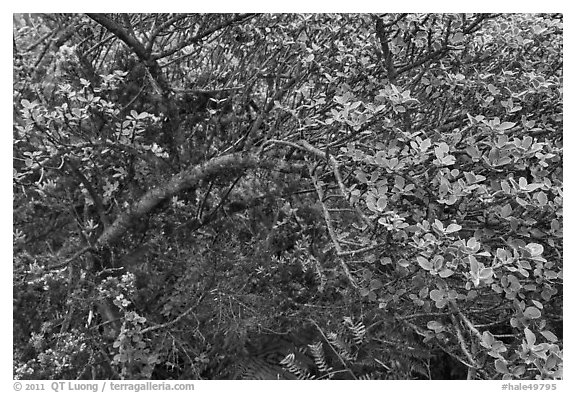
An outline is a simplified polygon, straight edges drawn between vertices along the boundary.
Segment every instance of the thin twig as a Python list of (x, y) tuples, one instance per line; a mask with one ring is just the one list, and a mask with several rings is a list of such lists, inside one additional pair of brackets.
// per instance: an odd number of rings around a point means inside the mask
[(470, 363), (475, 367), (473, 368), (479, 368), (478, 363), (477, 365), (476, 361), (473, 356), (468, 349), (464, 336), (461, 330), (458, 322), (455, 316), (451, 314), (451, 319), (453, 326), (456, 331), (456, 335), (462, 351), (465, 355)]
[(315, 186), (318, 195), (319, 201), (323, 209), (325, 222), (331, 239), (333, 243), (337, 253), (337, 257), (344, 272), (353, 287), (359, 288), (347, 265), (341, 256), (344, 252), (340, 244), (335, 230), (333, 226), (331, 217), (329, 212), (324, 202), (324, 197), (322, 187), (319, 183), (317, 178), (312, 169), (310, 169), (310, 175)]

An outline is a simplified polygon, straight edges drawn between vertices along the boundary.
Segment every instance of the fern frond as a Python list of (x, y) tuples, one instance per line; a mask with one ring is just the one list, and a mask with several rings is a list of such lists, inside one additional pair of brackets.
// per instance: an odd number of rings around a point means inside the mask
[(313, 376), (303, 367), (296, 361), (295, 353), (290, 353), (283, 358), (280, 363), (284, 369), (301, 380), (308, 380), (313, 379)]
[(319, 371), (323, 373), (330, 373), (333, 369), (332, 367), (328, 366), (322, 346), (322, 342), (316, 342), (318, 343), (308, 345), (309, 348), (314, 360), (314, 362)]
[(347, 361), (354, 361), (356, 357), (351, 353), (347, 344), (335, 333), (328, 333), (327, 338), (332, 347), (337, 350), (338, 355), (342, 358)]
[(344, 324), (349, 330), (352, 334), (354, 343), (359, 346), (363, 343), (366, 333), (366, 328), (362, 321), (355, 323), (348, 317), (344, 317)]

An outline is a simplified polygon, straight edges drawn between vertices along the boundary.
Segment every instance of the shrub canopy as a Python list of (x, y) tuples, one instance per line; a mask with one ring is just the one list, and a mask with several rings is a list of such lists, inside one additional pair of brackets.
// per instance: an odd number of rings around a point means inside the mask
[(562, 16), (554, 14), (272, 14), (14, 14), (13, 166), (14, 226), (14, 377), (44, 379), (210, 379), (233, 378), (262, 379), (418, 379), (557, 379), (562, 377), (563, 188), (562, 183)]

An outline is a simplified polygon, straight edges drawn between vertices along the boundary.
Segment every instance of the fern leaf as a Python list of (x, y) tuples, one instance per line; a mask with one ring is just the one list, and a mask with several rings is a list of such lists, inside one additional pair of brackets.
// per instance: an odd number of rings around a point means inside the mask
[(290, 353), (283, 358), (280, 363), (284, 369), (295, 376), (301, 380), (309, 380), (313, 378), (307, 370), (298, 364), (294, 353)]
[(347, 361), (351, 361), (355, 360), (355, 356), (351, 354), (347, 344), (335, 333), (329, 333), (327, 336), (329, 342), (336, 350), (338, 354), (342, 358)]
[(308, 347), (309, 347), (314, 360), (314, 362), (319, 371), (323, 373), (330, 373), (333, 369), (328, 366), (324, 353), (321, 342), (318, 342), (314, 344), (309, 344)]

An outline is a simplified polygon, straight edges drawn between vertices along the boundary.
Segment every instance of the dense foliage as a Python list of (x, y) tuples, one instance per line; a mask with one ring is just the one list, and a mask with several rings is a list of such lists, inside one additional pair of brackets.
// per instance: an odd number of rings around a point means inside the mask
[(22, 14), (14, 16), (14, 126), (13, 130), (14, 278), (14, 374), (16, 378), (220, 379), (224, 378), (385, 379), (562, 379), (562, 154), (562, 15), (511, 14), (256, 15), (248, 14)]

